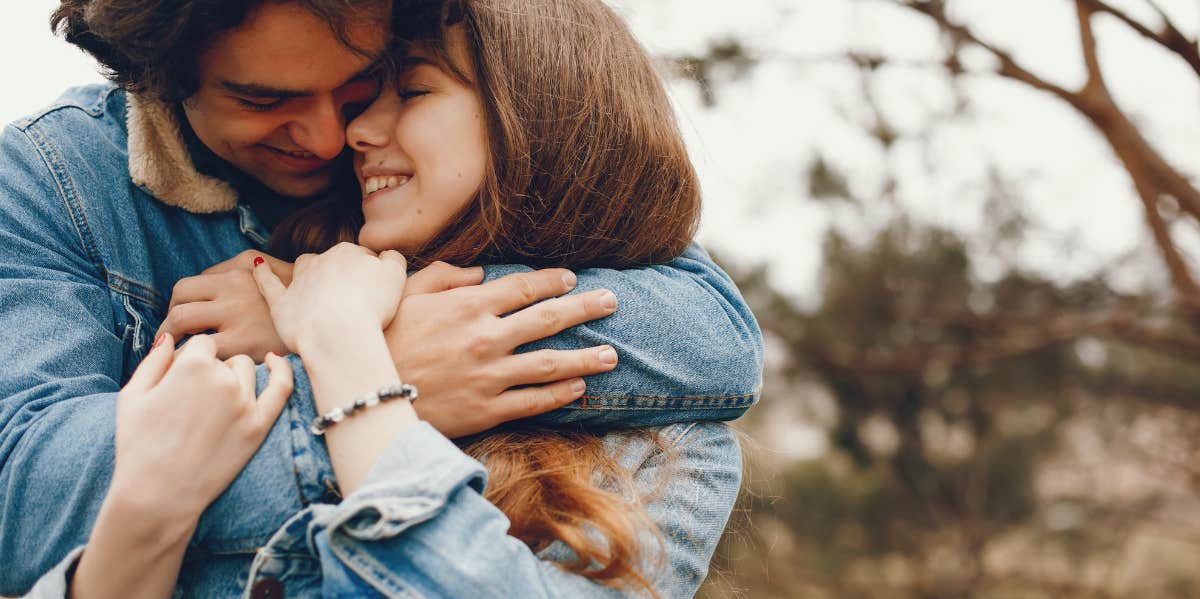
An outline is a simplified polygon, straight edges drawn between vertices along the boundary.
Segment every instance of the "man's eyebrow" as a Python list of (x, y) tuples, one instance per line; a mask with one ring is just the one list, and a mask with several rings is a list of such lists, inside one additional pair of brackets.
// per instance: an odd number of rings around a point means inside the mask
[[(276, 87), (268, 85), (255, 83), (246, 83), (223, 80), (218, 84), (228, 91), (244, 96), (258, 98), (297, 98), (314, 96), (314, 92), (310, 90), (289, 89)], [(380, 69), (380, 61), (375, 61), (345, 81), (343, 85), (365, 78), (376, 76)]]
[(282, 88), (278, 88), (267, 85), (252, 83), (242, 83), (224, 80), (220, 82), (220, 86), (227, 90), (240, 95), (259, 98), (290, 98), (307, 97), (313, 95), (312, 91), (302, 90), (291, 90)]

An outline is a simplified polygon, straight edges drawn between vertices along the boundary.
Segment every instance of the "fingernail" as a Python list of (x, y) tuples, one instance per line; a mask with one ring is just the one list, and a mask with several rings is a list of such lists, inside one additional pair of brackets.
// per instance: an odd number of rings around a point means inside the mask
[(159, 332), (155, 338), (152, 345), (152, 349), (157, 348), (163, 341), (165, 337), (165, 333)]
[(617, 354), (613, 348), (608, 347), (600, 351), (598, 355), (601, 363), (607, 365), (616, 365), (618, 358)]
[(278, 356), (275, 352), (271, 351), (269, 351), (267, 355), (269, 356), (267, 357), (278, 357)]
[(561, 277), (566, 287), (572, 288), (576, 285), (577, 279), (575, 273), (568, 271)]
[(256, 256), (253, 261), (253, 267), (257, 267), (265, 262), (264, 258), (260, 256)]
[(577, 395), (582, 393), (585, 388), (585, 384), (583, 379), (574, 379), (570, 384), (570, 388), (571, 392)]
[(610, 311), (616, 310), (617, 304), (617, 297), (610, 291), (605, 291), (600, 298), (600, 303), (602, 307)]

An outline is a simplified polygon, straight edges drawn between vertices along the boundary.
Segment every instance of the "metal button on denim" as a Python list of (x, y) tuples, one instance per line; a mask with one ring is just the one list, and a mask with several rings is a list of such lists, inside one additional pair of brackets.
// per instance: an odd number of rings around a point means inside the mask
[(277, 578), (263, 578), (254, 584), (251, 591), (251, 599), (282, 599), (284, 596), (284, 591), (282, 583)]

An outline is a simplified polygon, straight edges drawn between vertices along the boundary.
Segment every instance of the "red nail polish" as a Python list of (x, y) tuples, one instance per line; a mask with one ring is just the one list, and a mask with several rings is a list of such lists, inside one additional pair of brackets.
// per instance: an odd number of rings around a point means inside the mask
[(163, 341), (165, 337), (165, 333), (160, 332), (155, 338), (153, 342), (152, 349), (157, 348)]
[(253, 267), (257, 267), (265, 262), (264, 258), (260, 256), (256, 256), (253, 261)]
[(270, 357), (278, 357), (278, 356), (275, 352), (271, 351), (269, 351), (267, 355)]

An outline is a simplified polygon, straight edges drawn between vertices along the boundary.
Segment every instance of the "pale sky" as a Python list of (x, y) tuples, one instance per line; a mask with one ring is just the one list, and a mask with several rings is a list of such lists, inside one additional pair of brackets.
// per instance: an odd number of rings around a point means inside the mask
[[(882, 111), (905, 134), (927, 133), (928, 143), (901, 142), (885, 154), (861, 129), (867, 113), (858, 78), (838, 57), (848, 49), (869, 50), (913, 63), (938, 59), (938, 36), (928, 22), (876, 0), (615, 0), (645, 45), (657, 55), (701, 52), (712, 39), (741, 38), (762, 63), (746, 77), (721, 84), (716, 108), (705, 108), (691, 83), (675, 82), (670, 86), (706, 196), (701, 241), (740, 264), (770, 263), (772, 281), (799, 299), (811, 301), (818, 282), (821, 236), (831, 224), (864, 239), (892, 214), (886, 206), (869, 206), (860, 211), (807, 198), (806, 166), (817, 154), (846, 172), (855, 192), (867, 197), (878, 194), (885, 168), (898, 173), (900, 205), (921, 220), (971, 233), (985, 230), (991, 224), (983, 209), (983, 179), (990, 164), (1020, 183), (1022, 206), (1045, 233), (1020, 247), (1023, 265), (1065, 278), (1081, 276), (1144, 242), (1139, 206), (1126, 177), (1089, 125), (1056, 100), (1018, 86), (982, 76), (962, 85), (981, 118), (928, 123), (929, 115), (950, 105), (953, 99), (945, 78), (922, 67), (893, 68), (872, 83)], [(1183, 64), (1108, 20), (1098, 24), (1104, 68), (1116, 95), (1167, 157), (1194, 176), (1200, 175), (1200, 81)], [(101, 80), (91, 60), (49, 33), (47, 19), (54, 0), (9, 2), (0, 29), (8, 86), (0, 98), (0, 121), (7, 122), (48, 104), (67, 86)], [(953, 12), (1039, 73), (1066, 85), (1083, 80), (1074, 20), (1068, 0), (958, 0)], [(1193, 33), (1200, 22), (1200, 3), (1190, 0), (1161, 0), (1161, 4)], [(1050, 240), (1076, 238), (1080, 249), (1065, 255)], [(1143, 283), (1147, 265), (1144, 260), (1130, 271), (1131, 284)], [(1144, 0), (1113, 1), (1147, 17)], [(977, 255), (987, 277), (988, 255)]]

